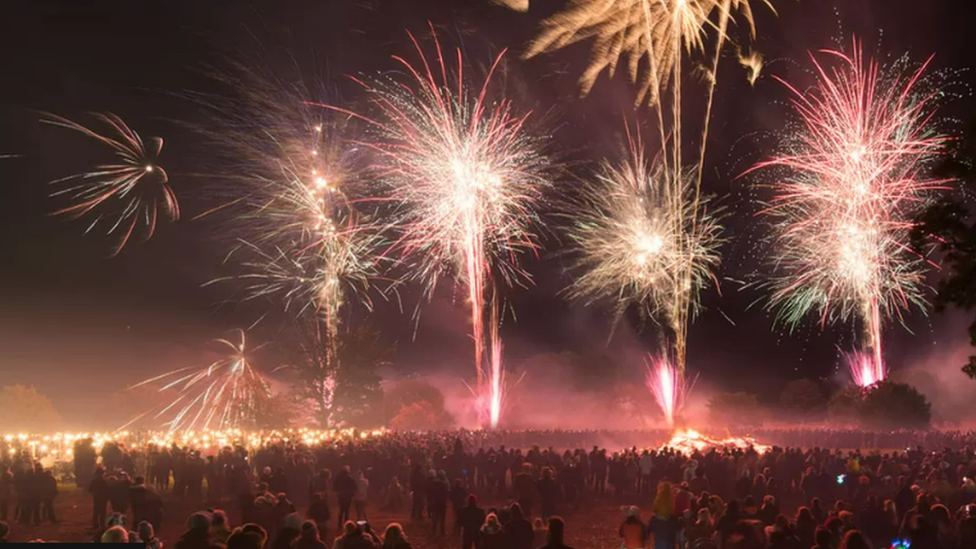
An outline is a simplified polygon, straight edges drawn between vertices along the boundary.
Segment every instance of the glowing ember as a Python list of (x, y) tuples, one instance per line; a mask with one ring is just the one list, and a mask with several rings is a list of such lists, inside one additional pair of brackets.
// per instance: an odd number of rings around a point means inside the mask
[(705, 452), (711, 449), (722, 449), (731, 448), (746, 449), (751, 448), (760, 453), (766, 453), (772, 448), (757, 442), (749, 437), (733, 437), (722, 439), (717, 439), (709, 437), (691, 429), (683, 429), (675, 432), (670, 440), (660, 448), (669, 448), (686, 454), (690, 454), (696, 451)]

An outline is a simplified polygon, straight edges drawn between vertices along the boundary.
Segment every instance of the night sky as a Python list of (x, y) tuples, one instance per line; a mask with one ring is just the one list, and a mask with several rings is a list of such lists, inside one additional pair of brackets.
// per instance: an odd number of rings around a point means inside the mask
[[(396, 66), (389, 56), (411, 54), (406, 28), (422, 34), (431, 20), (445, 45), (461, 45), (469, 58), (481, 61), (508, 47), (508, 87), (517, 90), (519, 109), (534, 111), (535, 127), (550, 134), (549, 151), (566, 169), (556, 188), (570, 193), (603, 157), (618, 154), (624, 119), (641, 121), (654, 136), (651, 111), (632, 107), (633, 91), (623, 74), (612, 80), (602, 75), (590, 97), (579, 99), (576, 80), (588, 60), (589, 42), (523, 62), (517, 57), (537, 31), (539, 21), (559, 8), (564, 0), (532, 0), (529, 14), (516, 13), (482, 0), (297, 0), (292, 2), (7, 0), (0, 9), (0, 157), (0, 207), (0, 384), (31, 383), (56, 400), (60, 413), (71, 420), (88, 414), (105, 422), (104, 399), (130, 383), (177, 367), (204, 362), (210, 340), (247, 325), (275, 306), (264, 302), (238, 303), (239, 291), (230, 284), (202, 285), (233, 269), (223, 264), (229, 220), (191, 220), (229, 190), (215, 173), (189, 124), (205, 124), (198, 105), (185, 99), (189, 92), (217, 93), (207, 69), (232, 59), (246, 64), (258, 58), (275, 72), (292, 63), (334, 89), (337, 104), (354, 103), (363, 95), (344, 75), (373, 75)], [(688, 363), (709, 385), (774, 394), (787, 380), (800, 377), (841, 379), (839, 350), (853, 347), (852, 328), (820, 329), (813, 320), (792, 332), (774, 328), (758, 291), (742, 288), (740, 282), (761, 274), (764, 227), (755, 219), (756, 180), (736, 177), (771, 151), (788, 114), (787, 91), (769, 75), (776, 74), (802, 86), (812, 83), (806, 51), (849, 44), (852, 36), (863, 38), (865, 51), (886, 59), (907, 52), (920, 61), (935, 52), (934, 69), (967, 69), (976, 55), (970, 34), (976, 8), (970, 0), (933, 0), (912, 3), (887, 0), (776, 0), (777, 17), (756, 2), (758, 37), (754, 45), (767, 59), (762, 75), (753, 89), (729, 48), (721, 65), (704, 181), (705, 191), (717, 195), (730, 213), (719, 290), (707, 289), (702, 299), (705, 310), (690, 332)], [(57, 208), (46, 182), (90, 163), (94, 149), (78, 135), (37, 123), (41, 110), (80, 120), (88, 112), (114, 111), (144, 136), (159, 135), (167, 140), (160, 159), (182, 204), (183, 221), (161, 225), (152, 241), (130, 244), (118, 257), (108, 258), (113, 241), (84, 232), (86, 224), (48, 215)], [(584, 308), (559, 294), (571, 278), (564, 230), (555, 224), (547, 228), (540, 257), (525, 264), (536, 286), (507, 292), (518, 318), (503, 324), (507, 364), (519, 370), (541, 357), (569, 351), (589, 357), (582, 367), (641, 383), (641, 351), (653, 349), (656, 327), (625, 319), (608, 345), (610, 308)], [(405, 313), (378, 298), (376, 312), (351, 311), (354, 322), (370, 321), (394, 349), (392, 376), (435, 373), (471, 377), (471, 351), (463, 302), (445, 284), (426, 308), (414, 339), (410, 313), (420, 296), (415, 288), (403, 292)], [(913, 333), (893, 324), (886, 330), (886, 359), (893, 370), (945, 362), (947, 373), (958, 372), (958, 355), (966, 353), (965, 315), (922, 315), (914, 312), (906, 320)], [(706, 102), (703, 86), (686, 90), (686, 126), (695, 127)], [(949, 102), (942, 115), (963, 118), (973, 111), (972, 97)], [(280, 334), (272, 316), (252, 336), (274, 342)], [(585, 375), (578, 366), (544, 373), (569, 377)], [(954, 78), (962, 86), (976, 82), (976, 73), (963, 71)]]

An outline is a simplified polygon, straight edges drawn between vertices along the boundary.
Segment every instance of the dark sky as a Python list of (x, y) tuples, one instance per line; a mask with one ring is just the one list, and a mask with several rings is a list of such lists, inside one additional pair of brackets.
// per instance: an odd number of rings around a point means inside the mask
[[(390, 55), (410, 53), (405, 29), (423, 31), (429, 19), (449, 45), (461, 43), (469, 56), (482, 60), (501, 48), (510, 48), (509, 81), (518, 83), (520, 107), (533, 110), (552, 135), (552, 147), (573, 171), (584, 176), (601, 156), (616, 154), (624, 117), (650, 122), (650, 112), (632, 110), (632, 91), (625, 79), (601, 77), (591, 97), (579, 100), (575, 80), (587, 61), (588, 43), (525, 62), (516, 59), (542, 19), (564, 2), (533, 0), (530, 14), (518, 14), (480, 0), (297, 0), (292, 2), (7, 0), (0, 9), (0, 154), (18, 155), (0, 162), (0, 383), (31, 383), (55, 398), (64, 415), (87, 414), (94, 403), (136, 380), (202, 360), (209, 341), (233, 328), (250, 324), (268, 304), (236, 305), (234, 287), (200, 285), (229, 272), (220, 265), (226, 240), (214, 233), (225, 227), (189, 220), (209, 206), (215, 181), (198, 175), (214, 168), (202, 166), (196, 136), (184, 129), (185, 123), (203, 123), (195, 106), (181, 97), (188, 91), (213, 92), (203, 68), (230, 59), (293, 59), (333, 82), (342, 100), (356, 101), (357, 92), (342, 75), (374, 73), (394, 67)], [(777, 0), (778, 17), (757, 6), (758, 48), (768, 60), (762, 77), (752, 89), (730, 52), (722, 61), (705, 177), (706, 190), (721, 197), (731, 213), (720, 290), (704, 294), (705, 312), (690, 332), (689, 364), (711, 382), (739, 389), (775, 388), (791, 377), (832, 377), (838, 364), (838, 344), (847, 350), (853, 343), (849, 327), (822, 331), (811, 323), (790, 334), (772, 327), (755, 290), (742, 290), (736, 282), (762, 268), (755, 251), (764, 231), (752, 216), (756, 209), (749, 180), (734, 178), (769, 151), (787, 114), (785, 89), (768, 76), (776, 73), (802, 85), (810, 82), (806, 52), (862, 37), (867, 52), (896, 57), (906, 51), (919, 60), (937, 52), (936, 69), (969, 67), (976, 54), (970, 35), (975, 8), (969, 0), (932, 0), (912, 3), (887, 0)], [(83, 232), (86, 225), (48, 215), (55, 209), (46, 182), (84, 164), (92, 151), (78, 136), (37, 124), (39, 110), (77, 119), (90, 111), (113, 111), (144, 135), (161, 135), (167, 140), (159, 163), (166, 166), (185, 213), (183, 222), (162, 226), (152, 241), (128, 246), (119, 257), (107, 258), (112, 242)], [(624, 323), (608, 348), (609, 311), (568, 303), (558, 294), (568, 281), (561, 228), (553, 226), (541, 257), (526, 266), (536, 279), (536, 287), (509, 293), (519, 320), (506, 322), (503, 331), (510, 364), (535, 354), (564, 351), (622, 356), (634, 364), (621, 374), (640, 382), (639, 349), (653, 347), (655, 327)], [(392, 304), (381, 304), (370, 319), (396, 349), (394, 368), (400, 372), (454, 371), (466, 377), (471, 371), (464, 310), (446, 287), (425, 313), (414, 341), (412, 321)], [(915, 334), (893, 325), (885, 337), (889, 364), (897, 369), (929, 356), (933, 346), (956, 345), (965, 338), (959, 322), (913, 314), (907, 322)], [(686, 90), (689, 118), (703, 109), (704, 93)], [(947, 105), (947, 115), (973, 111), (970, 98)], [(406, 291), (407, 309), (412, 310), (417, 292)], [(972, 84), (975, 75), (965, 72), (955, 79)], [(254, 336), (274, 340), (273, 329)]]

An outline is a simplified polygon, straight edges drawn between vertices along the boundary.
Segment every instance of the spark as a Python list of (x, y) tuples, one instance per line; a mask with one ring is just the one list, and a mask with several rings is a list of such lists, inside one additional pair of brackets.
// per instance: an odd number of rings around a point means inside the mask
[(741, 66), (747, 70), (747, 79), (752, 87), (758, 79), (762, 70), (764, 61), (763, 55), (757, 51), (753, 51), (744, 54), (740, 52), (738, 56), (738, 60)]
[(887, 318), (902, 318), (902, 312), (913, 305), (924, 311), (924, 259), (909, 247), (909, 235), (917, 213), (946, 181), (929, 178), (927, 169), (947, 139), (933, 128), (933, 99), (938, 92), (921, 92), (918, 83), (931, 58), (915, 71), (892, 70), (888, 73), (874, 61), (865, 59), (857, 42), (851, 55), (835, 51), (821, 52), (837, 64), (827, 68), (811, 53), (817, 77), (815, 86), (804, 93), (781, 80), (794, 95), (792, 103), (799, 120), (798, 130), (784, 139), (784, 154), (758, 164), (752, 169), (779, 168), (772, 201), (764, 213), (774, 221), (776, 243), (770, 287), (770, 306), (779, 310), (778, 319), (795, 326), (806, 314), (818, 314), (821, 324), (855, 319), (861, 323), (865, 340), (861, 345), (872, 352), (870, 378), (877, 382), (885, 376), (882, 354), (882, 322)]
[(158, 385), (158, 392), (174, 390), (180, 394), (173, 401), (157, 410), (151, 410), (134, 421), (153, 413), (153, 419), (169, 418), (164, 424), (170, 432), (215, 429), (219, 430), (241, 428), (249, 425), (255, 418), (258, 406), (271, 397), (270, 385), (251, 364), (247, 355), (257, 350), (248, 348), (244, 330), (237, 330), (239, 340), (218, 339), (214, 340), (229, 350), (227, 356), (201, 368), (186, 367), (174, 370), (130, 386), (127, 390), (149, 385)]
[(114, 162), (99, 165), (87, 171), (56, 179), (50, 183), (63, 187), (51, 193), (54, 197), (66, 196), (73, 204), (54, 212), (55, 215), (65, 215), (74, 220), (88, 215), (93, 219), (86, 232), (91, 230), (104, 219), (110, 224), (107, 235), (120, 234), (119, 239), (111, 255), (116, 256), (129, 241), (138, 226), (143, 226), (145, 240), (151, 238), (155, 231), (158, 217), (163, 216), (174, 222), (179, 218), (179, 205), (164, 169), (155, 163), (163, 145), (163, 138), (155, 137), (145, 140), (119, 117), (110, 113), (94, 114), (95, 119), (106, 126), (105, 131), (93, 129), (59, 116), (47, 114), (41, 119), (42, 123), (69, 129), (96, 140), (111, 149), (116, 157)]
[(423, 282), (430, 298), (442, 274), (449, 273), (464, 289), (471, 312), (472, 334), (479, 391), (484, 391), (483, 377), (494, 375), (483, 367), (485, 352), (485, 301), (494, 281), (490, 273), (495, 272), (509, 286), (529, 279), (519, 265), (521, 254), (535, 252), (538, 246), (531, 227), (538, 221), (536, 206), (549, 184), (546, 159), (538, 152), (538, 142), (524, 129), (528, 114), (516, 114), (513, 100), (501, 97), (491, 102), (488, 90), (505, 52), (498, 55), (480, 86), (472, 87), (465, 79), (461, 50), (457, 50), (457, 66), (451, 75), (435, 33), (436, 64), (433, 68), (416, 39), (410, 35), (420, 60), (418, 68), (397, 56), (410, 78), (365, 85), (381, 115), (368, 121), (379, 130), (380, 140), (366, 144), (379, 154), (381, 165), (380, 179), (388, 186), (391, 199), (398, 205), (393, 226), (398, 234), (395, 245), (410, 273), (408, 278)]

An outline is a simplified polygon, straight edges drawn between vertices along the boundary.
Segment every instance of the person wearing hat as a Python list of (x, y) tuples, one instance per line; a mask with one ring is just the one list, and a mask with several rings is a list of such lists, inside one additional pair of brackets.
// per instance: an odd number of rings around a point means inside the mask
[(639, 508), (635, 506), (629, 506), (624, 508), (626, 516), (619, 529), (619, 535), (621, 539), (621, 545), (622, 549), (636, 549), (646, 547), (648, 536), (648, 531), (647, 527), (641, 520), (639, 516)]
[(212, 520), (210, 513), (200, 511), (189, 516), (187, 523), (187, 530), (174, 545), (174, 549), (223, 549), (223, 545), (219, 544), (214, 541), (210, 531)]

